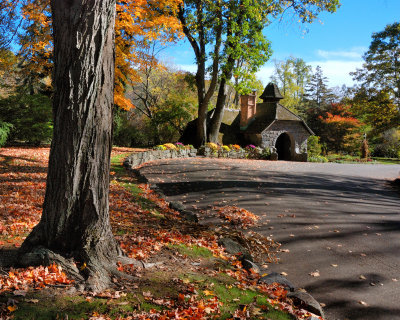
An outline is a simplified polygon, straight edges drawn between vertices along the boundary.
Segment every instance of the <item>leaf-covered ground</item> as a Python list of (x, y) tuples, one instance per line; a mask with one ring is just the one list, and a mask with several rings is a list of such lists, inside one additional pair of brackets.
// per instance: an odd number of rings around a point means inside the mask
[[(119, 265), (119, 269), (134, 276), (134, 281), (114, 279), (115, 288), (96, 295), (75, 290), (73, 281), (56, 265), (15, 269), (0, 268), (0, 319), (195, 319), (307, 319), (310, 315), (303, 310), (296, 309), (286, 295), (286, 291), (277, 285), (266, 286), (257, 284), (260, 275), (243, 269), (236, 257), (228, 255), (217, 243), (219, 234), (205, 227), (183, 221), (177, 212), (169, 208), (168, 204), (151, 190), (148, 185), (138, 184), (134, 177), (122, 168), (121, 162), (133, 149), (115, 148), (112, 153), (112, 164), (110, 192), (110, 216), (114, 234), (127, 255), (144, 262), (145, 268)], [(45, 186), (48, 152), (48, 148), (2, 148), (0, 152), (0, 262), (5, 253), (15, 251), (40, 218)], [(250, 212), (234, 207), (215, 208), (216, 214), (230, 222), (242, 227), (257, 223), (255, 216)], [(266, 260), (269, 256), (267, 251), (269, 244), (260, 245), (264, 250)]]

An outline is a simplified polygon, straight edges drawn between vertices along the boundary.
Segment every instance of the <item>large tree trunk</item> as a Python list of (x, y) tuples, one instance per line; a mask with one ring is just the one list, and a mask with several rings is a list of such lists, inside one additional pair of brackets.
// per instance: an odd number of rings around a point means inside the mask
[(222, 78), (221, 80), (216, 103), (215, 110), (211, 119), (209, 132), (208, 135), (208, 139), (210, 142), (217, 143), (218, 141), (218, 137), (223, 117), (224, 113), (224, 108), (226, 100), (226, 82), (225, 78)]
[(54, 76), (55, 92), (53, 101), (54, 131), (51, 146), (45, 198), (41, 220), (23, 244), (21, 250), (29, 262), (33, 253), (44, 249), (61, 256), (73, 259), (85, 267), (80, 272), (91, 290), (98, 291), (108, 286), (110, 278), (106, 270), (110, 271), (121, 251), (112, 234), (109, 218), (109, 176), (112, 133), (112, 120), (114, 69), (114, 34), (115, 0), (51, 0), (54, 31), (54, 47), (55, 67)]

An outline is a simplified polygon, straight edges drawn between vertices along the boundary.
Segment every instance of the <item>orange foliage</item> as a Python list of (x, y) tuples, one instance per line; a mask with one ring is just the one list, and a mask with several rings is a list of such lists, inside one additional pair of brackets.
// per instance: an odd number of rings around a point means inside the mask
[(323, 119), (326, 123), (346, 123), (350, 124), (354, 126), (358, 126), (360, 125), (360, 121), (357, 119), (353, 117), (346, 117), (339, 115), (332, 115), (331, 113), (327, 112), (326, 114), (326, 118), (324, 119), (321, 117), (319, 118)]
[(260, 218), (246, 209), (233, 206), (225, 206), (223, 207), (214, 207), (215, 210), (217, 210), (217, 214), (222, 218), (234, 225), (239, 225), (243, 228), (246, 228), (250, 226), (254, 226), (258, 220)]
[[(233, 268), (225, 270), (207, 270), (213, 274), (223, 272), (237, 280), (235, 286), (245, 289), (257, 290), (267, 294), (267, 301), (277, 308), (293, 314), (297, 319), (305, 319), (309, 317), (308, 313), (301, 309), (294, 308), (290, 300), (286, 298), (286, 290), (277, 284), (268, 285), (257, 283), (260, 275), (244, 270), (235, 256), (228, 255), (217, 243), (218, 237), (214, 234), (207, 231), (194, 234), (184, 232), (175, 226), (181, 219), (179, 213), (169, 208), (168, 203), (151, 190), (147, 184), (140, 185), (141, 196), (155, 204), (155, 209), (145, 209), (136, 200), (132, 193), (114, 179), (110, 186), (110, 219), (116, 238), (128, 256), (138, 259), (146, 259), (168, 244), (176, 244), (195, 245), (207, 248), (216, 256), (230, 262)], [(40, 219), (41, 207), (44, 197), (46, 171), (49, 148), (1, 148), (0, 153), (0, 224), (2, 245), (20, 245), (27, 234)], [(196, 291), (195, 284), (189, 283), (183, 292), (179, 293), (177, 298), (154, 298), (150, 293), (144, 296), (146, 301), (164, 307), (162, 311), (153, 310), (132, 315), (136, 319), (203, 319), (216, 318), (220, 315), (222, 303), (212, 291), (202, 292), (212, 297), (202, 298)], [(72, 283), (58, 265), (53, 264), (47, 267), (41, 266), (36, 268), (30, 267), (23, 269), (11, 269), (7, 275), (0, 275), (0, 293), (4, 291), (13, 291), (15, 295), (24, 295), (30, 289), (41, 289), (48, 285), (60, 284), (67, 285)], [(251, 222), (257, 220), (250, 212), (234, 207), (225, 207), (221, 210), (231, 219)], [(133, 151), (130, 148), (113, 148), (112, 155), (123, 155)], [(123, 265), (119, 263), (118, 270), (126, 272), (137, 272), (132, 265)], [(134, 182), (128, 175), (124, 175), (124, 182)], [(160, 224), (159, 214), (166, 216), (166, 221)], [(111, 319), (106, 315), (96, 314), (100, 319)], [(8, 306), (8, 312), (14, 312), (16, 307)], [(173, 222), (168, 228), (167, 220)], [(183, 285), (183, 280), (177, 280)]]
[[(183, 0), (118, 0), (116, 8), (115, 36), (116, 52), (114, 103), (125, 110), (133, 107), (132, 103), (124, 97), (125, 87), (138, 79), (136, 70), (150, 58), (142, 51), (152, 41), (156, 40), (165, 43), (172, 41), (178, 36), (182, 35), (180, 23), (176, 17), (176, 11)], [(27, 63), (26, 70), (42, 77), (51, 75), (52, 59), (52, 53), (51, 20), (49, 0), (27, 0), (22, 9), (23, 16), (26, 21), (26, 35), (21, 40), (23, 56)]]
[(31, 267), (24, 269), (11, 269), (9, 272), (8, 277), (0, 277), (0, 292), (8, 290), (28, 290), (29, 287), (33, 287), (35, 289), (41, 289), (51, 284), (70, 284), (74, 281), (68, 279), (65, 273), (63, 272), (61, 267), (56, 265), (57, 264), (53, 264), (47, 267), (40, 266), (35, 268)]

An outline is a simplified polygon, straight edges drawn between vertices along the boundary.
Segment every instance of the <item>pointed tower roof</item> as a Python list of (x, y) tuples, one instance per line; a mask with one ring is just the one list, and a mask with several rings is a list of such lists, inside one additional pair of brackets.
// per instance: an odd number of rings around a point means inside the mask
[(282, 99), (283, 99), (283, 97), (280, 92), (278, 88), (275, 84), (271, 82), (266, 86), (264, 91), (260, 97), (265, 102), (277, 102)]

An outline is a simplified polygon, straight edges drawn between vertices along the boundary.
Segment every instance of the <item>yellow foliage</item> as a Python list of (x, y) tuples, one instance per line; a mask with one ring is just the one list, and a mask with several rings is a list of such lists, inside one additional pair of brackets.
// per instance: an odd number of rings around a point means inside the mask
[[(115, 30), (116, 57), (115, 74), (115, 104), (124, 109), (131, 109), (133, 105), (124, 95), (125, 87), (139, 79), (136, 70), (149, 58), (141, 51), (152, 41), (157, 40), (164, 44), (184, 35), (176, 15), (178, 8), (183, 0), (117, 0)], [(28, 23), (26, 30), (27, 36), (21, 41), (23, 54), (28, 62), (26, 68), (29, 72), (41, 75), (45, 74), (50, 75), (52, 66), (52, 48), (50, 4), (50, 0), (27, 0), (22, 9), (23, 17)]]

